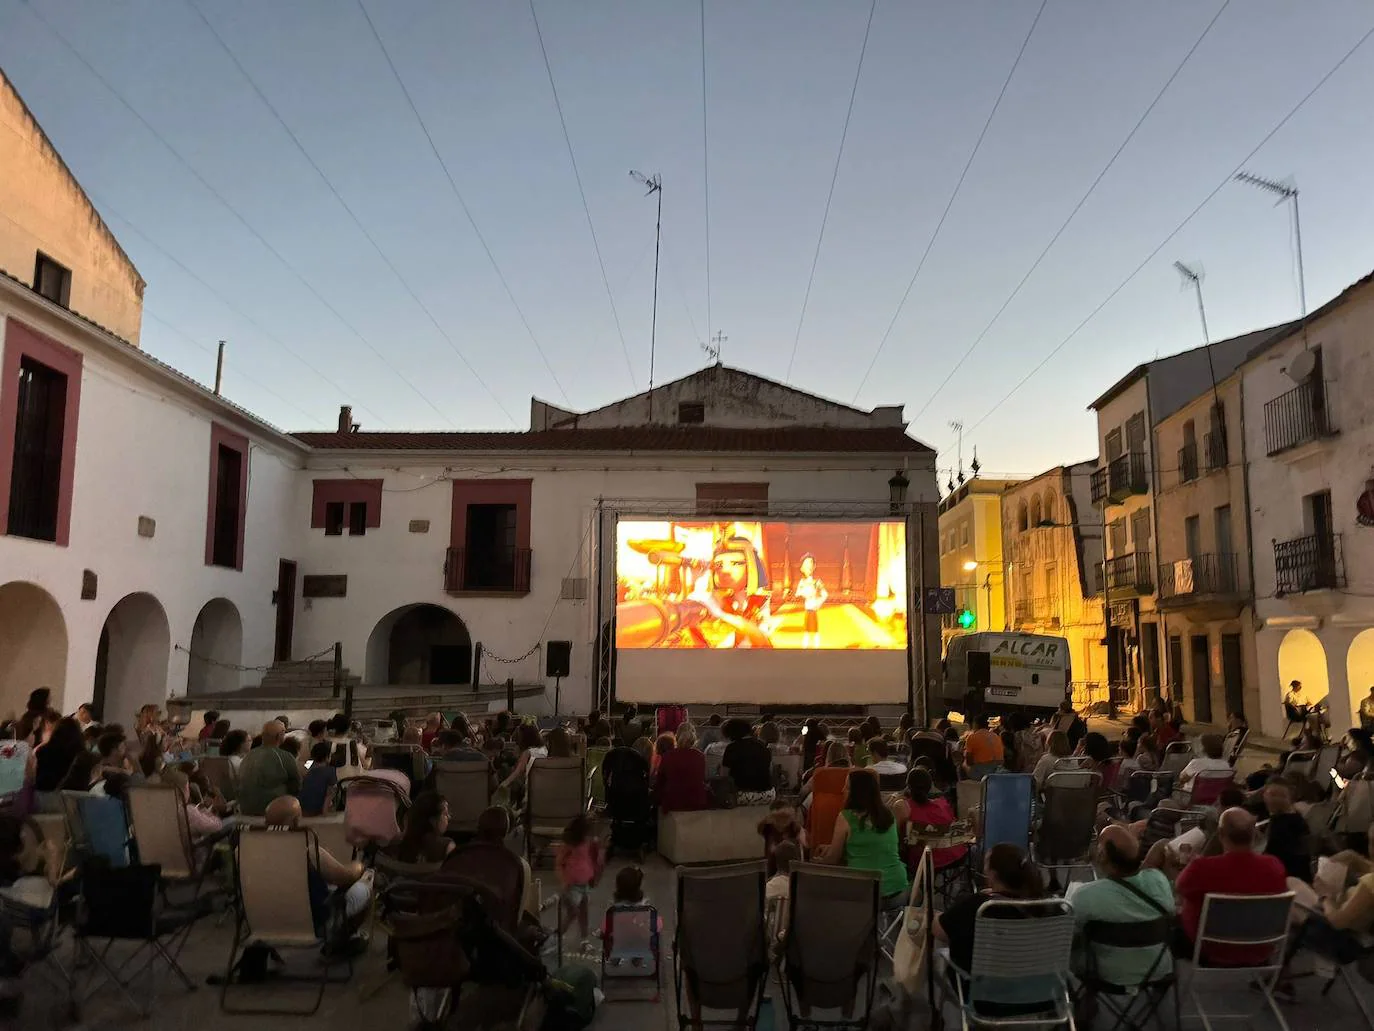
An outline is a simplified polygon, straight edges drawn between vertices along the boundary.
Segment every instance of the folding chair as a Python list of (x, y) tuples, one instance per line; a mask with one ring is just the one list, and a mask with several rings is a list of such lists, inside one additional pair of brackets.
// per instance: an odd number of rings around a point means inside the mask
[[(300, 829), (250, 828), (239, 833), (237, 848), (238, 899), (234, 935), (220, 997), (220, 1006), (225, 1013), (289, 1016), (309, 1016), (318, 1011), (330, 978), (330, 963), (320, 961), (318, 977), (271, 977), (267, 985), (294, 982), (315, 984), (317, 990), (310, 1008), (237, 1007), (229, 1004), (230, 987), (244, 988), (244, 982), (234, 976), (249, 948), (320, 950), (322, 942), (314, 917), (311, 880), (312, 865), (318, 867), (318, 840), (312, 832)], [(353, 967), (348, 960), (349, 977)]]
[[(778, 977), (790, 1027), (825, 1028), (866, 1028), (871, 1015), (878, 974), (881, 875), (873, 871), (809, 864), (793, 864), (790, 875), (790, 897), (787, 933), (779, 964)], [(819, 1018), (816, 1011), (839, 1011), (836, 1017)]]
[(1162, 772), (1169, 772), (1177, 776), (1195, 756), (1194, 745), (1190, 742), (1181, 740), (1172, 742), (1166, 746), (1160, 768)]
[(1096, 829), (1098, 799), (1101, 779), (1097, 773), (1051, 773), (1045, 783), (1042, 817), (1036, 838), (1034, 857), (1037, 862), (1057, 874), (1059, 870), (1071, 871), (1084, 868), (1093, 871), (1091, 855)]
[(960, 970), (943, 949), (937, 953), (938, 960), (957, 976), (936, 976), (937, 995), (943, 1000), (952, 997), (959, 1010), (962, 1028), (1002, 1027), (1056, 1029), (1065, 1026), (1074, 1031), (1075, 1025), (1068, 984), (1075, 927), (1071, 906), (1062, 899), (1032, 900), (991, 899), (980, 906), (976, 918), (971, 970)]
[(344, 813), (345, 835), (350, 847), (366, 848), (371, 847), (384, 848), (402, 837), (399, 813), (410, 806), (410, 789), (408, 777), (398, 770), (379, 769), (357, 776), (340, 779), (340, 786), (344, 793)]
[[(155, 993), (151, 988), (140, 997), (131, 992), (134, 980), (146, 969), (150, 974), (158, 959), (175, 975), (188, 992), (196, 987), (176, 961), (201, 910), (159, 905), (161, 871), (157, 865), (132, 865), (116, 869), (96, 860), (86, 862), (81, 873), (81, 903), (74, 929), (77, 968), (89, 961), (96, 978), (84, 991), (72, 980), (72, 1004), (78, 1007), (109, 980), (143, 1018), (151, 1015)], [(136, 948), (121, 961), (115, 962), (110, 955), (118, 942), (137, 942)], [(141, 964), (134, 965), (146, 952), (148, 957)], [(105, 942), (101, 949), (93, 945), (96, 940)]]
[(303, 817), (298, 824), (301, 829), (309, 830), (315, 834), (320, 848), (342, 862), (346, 862), (354, 857), (354, 844), (350, 839), (345, 814), (332, 813), (317, 817)]
[(198, 760), (199, 769), (213, 788), (217, 790), (224, 799), (231, 801), (237, 798), (238, 776), (236, 767), (228, 756), (206, 755)]
[(115, 798), (63, 791), (61, 797), (73, 848), (79, 861), (97, 857), (112, 867), (123, 868), (129, 864), (129, 831), (127, 814), (124, 804)]
[[(1089, 921), (1083, 928), (1084, 971), (1079, 982), (1087, 998), (1101, 1005), (1114, 1020), (1109, 1031), (1142, 1031), (1151, 1019), (1164, 1028), (1160, 1010), (1171, 993), (1174, 1001), (1174, 1028), (1181, 1028), (1181, 1004), (1177, 987), (1177, 979), (1170, 948), (1175, 921), (1162, 913), (1158, 918), (1146, 921), (1124, 922)], [(1116, 949), (1156, 949), (1155, 959), (1145, 974), (1133, 984), (1123, 985), (1107, 980), (1099, 970), (1101, 948)]]
[[(676, 933), (673, 955), (674, 988), (679, 1031), (693, 1027), (710, 1026), (732, 1028), (756, 1026), (768, 970), (768, 951), (765, 924), (765, 865), (761, 862), (702, 868), (677, 868)], [(725, 1011), (727, 1017), (701, 1020), (702, 1010)]]
[(1004, 843), (1014, 844), (1029, 853), (1031, 834), (1031, 815), (1034, 790), (1033, 776), (1027, 774), (997, 773), (982, 780), (981, 807), (982, 818), (977, 851), (984, 856), (993, 846)]
[(190, 899), (177, 898), (179, 903), (201, 900), (206, 874), (211, 864), (212, 850), (207, 848), (203, 859), (197, 862), (181, 792), (172, 786), (149, 785), (128, 788), (127, 805), (135, 847), (140, 864), (159, 866), (162, 876), (164, 896), (169, 885), (186, 888), (190, 893)]
[(525, 843), (528, 860), (533, 868), (538, 857), (535, 845), (535, 838), (554, 840), (561, 836), (567, 824), (588, 809), (586, 761), (578, 757), (565, 758), (542, 758), (531, 761), (526, 775), (527, 785), (524, 815)]
[(446, 878), (456, 876), (481, 884), (492, 894), (491, 915), (502, 929), (513, 936), (518, 935), (527, 887), (524, 867), (518, 855), (503, 844), (477, 841), (456, 850), (447, 857), (440, 869)]
[(1281, 771), (1285, 776), (1299, 776), (1309, 780), (1313, 780), (1320, 750), (1298, 750), (1289, 753), (1282, 764)]
[[(419, 883), (438, 874), (442, 867), (441, 863), (406, 863), (380, 852), (375, 856), (373, 869), (375, 873), (373, 905), (368, 917), (368, 939), (373, 941), (378, 925), (391, 937), (390, 914), (385, 905), (388, 889), (393, 885)], [(360, 1000), (367, 1001), (387, 984), (392, 976), (389, 964), (383, 961), (383, 969), (374, 973), (370, 969), (359, 974), (357, 989)], [(364, 966), (372, 967), (371, 963), (364, 959)]]
[(1051, 773), (1091, 770), (1093, 760), (1087, 755), (1072, 755), (1056, 759), (1051, 768)]
[(1234, 771), (1204, 770), (1197, 773), (1190, 781), (1185, 802), (1190, 807), (1210, 806), (1215, 804), (1227, 787), (1234, 785)]
[(1249, 735), (1249, 728), (1230, 731), (1226, 736), (1223, 743), (1223, 756), (1233, 768), (1241, 755)]
[[(1266, 1002), (1280, 1027), (1288, 1031), (1288, 1024), (1272, 993), (1284, 968), (1284, 946), (1287, 942), (1294, 892), (1260, 896), (1210, 894), (1205, 896), (1199, 920), (1194, 949), (1192, 974), (1189, 980), (1189, 993), (1205, 1028), (1210, 1031), (1212, 1017), (1243, 1017), (1249, 1019), (1258, 1014), (1207, 1014), (1198, 991), (1199, 981), (1240, 976), (1257, 986), (1262, 996), (1260, 1011)], [(1209, 945), (1232, 947), (1250, 946), (1267, 957), (1253, 964), (1218, 966), (1207, 963), (1204, 955)]]
[(491, 803), (491, 776), (487, 763), (451, 760), (439, 760), (434, 763), (434, 789), (448, 802), (450, 814), (450, 831), (469, 834), (475, 832), (479, 816)]
[[(603, 937), (601, 963), (601, 987), (607, 998), (658, 1002), (661, 994), (660, 918), (656, 909), (648, 905), (633, 906), (614, 906), (607, 910), (606, 917), (609, 932)], [(648, 996), (642, 989), (653, 988)]]

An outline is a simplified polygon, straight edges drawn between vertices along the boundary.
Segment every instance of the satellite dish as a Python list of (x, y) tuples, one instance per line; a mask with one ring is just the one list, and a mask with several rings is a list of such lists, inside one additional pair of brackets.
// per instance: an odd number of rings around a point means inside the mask
[(1303, 350), (1295, 355), (1287, 367), (1286, 372), (1289, 377), (1296, 382), (1301, 383), (1305, 382), (1313, 375), (1316, 365), (1316, 354), (1310, 350)]

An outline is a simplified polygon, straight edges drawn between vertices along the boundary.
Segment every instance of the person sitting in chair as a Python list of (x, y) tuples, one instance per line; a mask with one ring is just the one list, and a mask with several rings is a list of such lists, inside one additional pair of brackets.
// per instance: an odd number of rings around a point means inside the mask
[[(343, 892), (347, 929), (351, 932), (360, 926), (370, 907), (372, 896), (372, 878), (360, 862), (339, 860), (321, 846), (309, 848), (311, 902), (318, 928), (325, 926), (327, 919), (327, 899), (335, 892)], [(289, 795), (276, 798), (267, 805), (264, 816), (266, 827), (296, 830), (303, 815), (298, 799)]]
[(1198, 773), (1205, 772), (1231, 772), (1231, 765), (1223, 758), (1224, 740), (1220, 734), (1202, 734), (1200, 741), (1204, 755), (1190, 760), (1179, 774), (1178, 787), (1187, 788)]
[[(1175, 908), (1172, 886), (1161, 870), (1142, 867), (1144, 857), (1137, 837), (1125, 826), (1111, 825), (1100, 832), (1093, 853), (1093, 860), (1098, 873), (1098, 880), (1071, 884), (1068, 895), (1080, 935), (1089, 923), (1146, 923), (1165, 917), (1172, 919)], [(1089, 967), (1099, 981), (1131, 990), (1149, 976), (1152, 981), (1167, 977), (1173, 968), (1167, 941), (1158, 946), (1127, 948), (1103, 945), (1095, 949)]]

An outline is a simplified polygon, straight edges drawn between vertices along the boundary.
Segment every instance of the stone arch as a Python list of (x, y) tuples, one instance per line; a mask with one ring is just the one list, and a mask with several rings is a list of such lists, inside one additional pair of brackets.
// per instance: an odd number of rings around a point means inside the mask
[(366, 653), (366, 684), (382, 685), (469, 684), (472, 679), (473, 650), (471, 637), (463, 621), (450, 610), (434, 604), (416, 603), (395, 609), (379, 620), (369, 637)]
[(150, 593), (138, 592), (125, 596), (111, 609), (102, 628), (97, 653), (93, 699), (102, 720), (132, 726), (139, 708), (146, 704), (164, 705), (167, 698), (167, 678), (171, 644), (169, 623), (162, 604)]
[(1365, 629), (1355, 636), (1347, 653), (1347, 666), (1348, 688), (1350, 696), (1350, 709), (1353, 725), (1359, 725), (1359, 704), (1368, 697), (1370, 689), (1374, 687), (1374, 629)]
[(1027, 502), (1023, 499), (1018, 502), (1017, 513), (1017, 531), (1024, 532), (1030, 527)]
[(1030, 503), (1029, 514), (1029, 526), (1033, 528), (1039, 526), (1043, 520), (1042, 503), (1039, 495), (1034, 495)]
[(0, 713), (22, 714), (31, 690), (46, 686), (52, 690), (52, 704), (73, 710), (84, 698), (71, 705), (66, 705), (65, 694), (68, 653), (68, 634), (65, 620), (58, 602), (40, 586), (24, 581), (14, 581), (0, 585)]
[(1042, 517), (1043, 521), (1049, 523), (1056, 523), (1056, 511), (1057, 499), (1055, 491), (1051, 488), (1047, 488), (1044, 497)]
[(187, 696), (220, 694), (238, 690), (242, 685), (241, 671), (235, 668), (242, 660), (242, 621), (236, 606), (227, 599), (220, 597), (208, 601), (197, 615), (191, 635), (187, 685)]
[(1280, 644), (1277, 657), (1278, 669), (1278, 680), (1282, 694), (1286, 694), (1291, 681), (1296, 680), (1302, 682), (1304, 702), (1311, 704), (1324, 699), (1329, 693), (1329, 674), (1325, 650), (1318, 636), (1309, 629), (1295, 628), (1288, 631)]

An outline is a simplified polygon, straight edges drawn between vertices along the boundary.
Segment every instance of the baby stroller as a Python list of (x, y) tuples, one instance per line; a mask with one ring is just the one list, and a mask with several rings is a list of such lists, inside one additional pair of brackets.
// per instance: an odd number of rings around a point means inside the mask
[(398, 770), (381, 769), (339, 781), (344, 793), (344, 821), (347, 841), (356, 848), (374, 851), (392, 844), (401, 837), (400, 814), (410, 806), (410, 786), (407, 776)]
[(446, 1026), (451, 1005), (462, 1012), (461, 1026), (473, 1029), (502, 1026), (528, 1031), (541, 1027), (548, 974), (538, 957), (522, 947), (500, 924), (496, 914), (502, 903), (486, 885), (466, 877), (439, 874), (418, 882), (398, 882), (387, 889), (381, 901), (397, 966), (412, 997), (412, 1012), (419, 1016), (418, 1026), (426, 1031)]
[(611, 836), (607, 852), (608, 859), (617, 849), (638, 854), (642, 858), (655, 841), (654, 810), (652, 803), (649, 762), (632, 748), (618, 747), (607, 753), (602, 764), (606, 802), (606, 812), (611, 824)]

